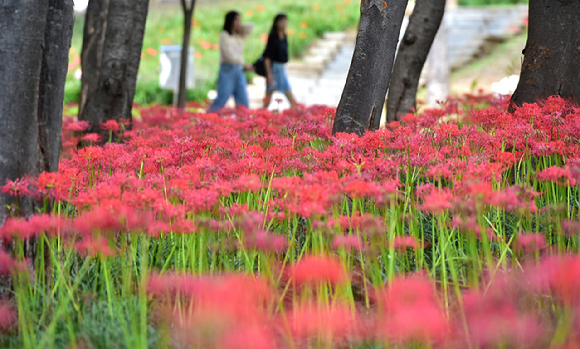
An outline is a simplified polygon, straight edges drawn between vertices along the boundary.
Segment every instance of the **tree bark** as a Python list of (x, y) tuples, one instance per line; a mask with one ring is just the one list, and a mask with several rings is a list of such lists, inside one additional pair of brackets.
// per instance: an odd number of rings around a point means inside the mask
[(390, 83), (387, 104), (387, 122), (398, 120), (400, 116), (409, 113), (414, 108), (416, 108), (416, 97), (420, 76), (432, 45), (442, 20), (445, 10), (446, 0), (417, 0), (414, 10), (409, 20), (409, 24), (401, 43), (400, 43)]
[(82, 71), (81, 86), (81, 92), (79, 104), (79, 116), (84, 114), (84, 110), (89, 96), (94, 94), (98, 83), (103, 50), (107, 25), (107, 18), (110, 0), (89, 1), (85, 16), (85, 22), (83, 36), (83, 43), (81, 55), (81, 65)]
[(361, 0), (361, 14), (355, 50), (347, 78), (346, 84), (341, 97), (333, 127), (333, 134), (340, 132), (356, 133), (362, 135), (367, 129), (374, 130), (379, 128), (382, 111), (393, 66), (400, 30), (408, 0), (392, 0), (388, 1), (376, 0)]
[[(44, 171), (57, 171), (61, 144), (62, 113), (65, 84), (74, 17), (73, 16), (73, 0), (6, 0), (0, 4), (0, 94), (0, 186), (4, 185), (8, 179), (13, 181), (26, 176), (35, 176)], [(17, 211), (7, 211), (6, 206), (16, 203), (15, 197), (0, 193), (0, 226), (4, 224), (6, 218), (13, 213), (28, 217), (34, 213), (34, 201), (29, 198), (19, 198)], [(24, 255), (32, 261), (36, 258), (37, 239), (28, 239), (24, 245)], [(0, 280), (0, 293), (9, 289), (11, 279), (3, 276)], [(0, 247), (8, 250), (12, 247), (4, 241), (0, 241)], [(33, 269), (33, 263), (28, 266)]]
[(511, 99), (510, 111), (520, 106), (524, 103), (534, 103), (554, 95), (558, 95), (577, 104), (580, 102), (580, 0), (531, 0), (529, 6), (529, 20), (528, 37), (524, 52), (524, 58), (519, 83)]
[[(82, 87), (83, 95), (86, 90), (86, 98), (82, 111), (79, 108), (79, 120), (88, 121), (90, 125), (89, 132), (100, 133), (104, 134), (100, 127), (101, 123), (108, 120), (132, 119), (131, 112), (136, 83), (149, 0), (110, 0), (105, 21), (90, 22), (94, 25), (104, 25), (99, 29), (94, 31), (95, 35), (104, 32), (104, 42), (97, 36), (95, 44), (88, 44), (83, 46), (83, 50), (94, 50), (97, 55), (101, 51), (100, 57), (95, 57), (94, 62), (98, 64), (89, 69), (98, 69), (98, 72), (86, 72), (87, 67), (83, 65), (83, 74), (95, 74), (96, 78), (87, 79), (83, 81), (91, 85)], [(94, 5), (93, 9), (100, 9), (99, 16), (103, 15), (104, 9)], [(81, 60), (89, 55), (89, 51), (82, 53)], [(88, 62), (89, 66), (93, 64), (89, 58)], [(99, 44), (103, 45), (102, 49), (98, 48)], [(90, 28), (84, 31), (91, 32)], [(91, 0), (91, 3), (99, 0)]]
[[(11, 0), (0, 3), (0, 62), (0, 145), (0, 185), (4, 185), (7, 179), (14, 180), (29, 175), (35, 176), (44, 171), (57, 171), (61, 142), (62, 114), (64, 92), (73, 22), (73, 0)], [(6, 204), (11, 203), (11, 198), (0, 194), (0, 225), (8, 214), (4, 209)], [(31, 214), (33, 210), (29, 207), (21, 207), (21, 213)]]
[(68, 59), (73, 29), (74, 17), (73, 0), (49, 0), (48, 14), (45, 33), (45, 44), (40, 77), (38, 114), (39, 124), (39, 146), (41, 154), (42, 166), (40, 171), (57, 172), (60, 155), (62, 134), (62, 123), (64, 90), (68, 68)]
[[(149, 0), (139, 0), (138, 4), (134, 5), (133, 22), (137, 24), (137, 28), (133, 30), (133, 34), (131, 40), (131, 44), (130, 63), (127, 68), (127, 81), (129, 81), (128, 87), (128, 91), (127, 105), (126, 103), (124, 114), (129, 115), (130, 119), (132, 119), (132, 113), (133, 101), (135, 96), (138, 73), (142, 52), (146, 21), (149, 7)], [(128, 127), (131, 128), (131, 123)]]
[[(48, 8), (49, 1), (25, 0), (11, 0), (0, 3), (0, 80), (0, 185), (5, 185), (6, 179), (15, 180), (28, 174), (35, 175), (39, 173), (38, 165), (40, 161), (39, 146), (39, 124), (38, 115), (40, 79), (43, 57), (43, 48), (45, 44), (45, 30), (47, 22)], [(13, 203), (13, 198), (0, 193), (0, 226), (9, 214), (5, 209), (6, 205)], [(22, 202), (21, 211), (31, 211), (30, 202)]]
[(179, 87), (177, 107), (184, 108), (186, 103), (187, 95), (187, 88), (186, 84), (187, 78), (187, 65), (189, 57), (189, 46), (191, 35), (191, 20), (192, 20), (195, 7), (196, 0), (191, 0), (190, 6), (187, 5), (186, 0), (181, 0), (182, 9), (184, 14), (184, 33), (181, 53), (180, 72)]

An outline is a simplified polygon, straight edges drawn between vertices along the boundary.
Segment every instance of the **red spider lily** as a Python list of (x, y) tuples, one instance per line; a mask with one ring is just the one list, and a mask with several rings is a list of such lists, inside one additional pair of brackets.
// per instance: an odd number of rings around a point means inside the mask
[(359, 180), (354, 180), (347, 183), (345, 190), (346, 194), (353, 197), (358, 197), (358, 198), (362, 197), (369, 196), (379, 191), (377, 187), (374, 184)]
[(443, 212), (444, 210), (452, 208), (452, 205), (454, 197), (451, 193), (444, 190), (440, 190), (436, 191), (433, 191), (424, 198), (424, 204), (419, 208), (422, 210), (428, 211), (434, 214), (438, 214)]
[(565, 255), (561, 256), (550, 256), (543, 260), (540, 265), (530, 266), (525, 270), (535, 290), (544, 293), (551, 293), (556, 300), (564, 304), (569, 305), (576, 306), (580, 305), (580, 257), (572, 255)]
[(12, 241), (12, 238), (27, 239), (37, 235), (38, 232), (34, 230), (30, 222), (20, 218), (8, 218), (0, 229), (0, 237), (4, 240), (8, 241)]
[(127, 208), (123, 208), (120, 213), (121, 217), (124, 219), (127, 229), (134, 232), (141, 232), (148, 231), (149, 227), (153, 224), (154, 218), (153, 214), (150, 212), (141, 212)]
[(280, 252), (284, 250), (287, 246), (287, 238), (281, 236), (277, 236), (269, 232), (265, 231), (257, 231), (245, 237), (243, 246), (249, 249), (258, 250), (266, 252)]
[(229, 213), (231, 217), (237, 217), (235, 223), (234, 222), (235, 227), (240, 229), (248, 235), (260, 230), (264, 225), (265, 219), (265, 215), (259, 212), (253, 211), (248, 211), (248, 205), (239, 206), (239, 205), (231, 208)]
[(171, 231), (180, 234), (190, 234), (199, 232), (193, 221), (185, 219), (186, 218), (179, 218), (179, 219), (172, 223), (171, 226)]
[(437, 302), (432, 284), (427, 279), (414, 278), (396, 279), (385, 291), (382, 296), (382, 307), (379, 320), (380, 326), (377, 330), (379, 334), (397, 342), (443, 340), (449, 331), (449, 323), (443, 311)]
[(561, 222), (562, 228), (563, 231), (568, 235), (572, 236), (580, 233), (580, 222), (576, 221), (573, 221), (565, 220)]
[(163, 233), (167, 233), (171, 231), (171, 229), (170, 225), (164, 222), (160, 221), (156, 221), (149, 224), (146, 231), (149, 236), (154, 237), (158, 237)]
[(31, 231), (36, 233), (43, 232), (48, 236), (52, 236), (53, 237), (58, 236), (69, 235), (71, 228), (71, 222), (65, 218), (53, 215), (43, 214), (39, 215), (36, 215), (30, 218), (29, 224)]
[(234, 185), (234, 189), (235, 188), (240, 192), (244, 192), (248, 191), (255, 192), (259, 190), (262, 186), (260, 178), (256, 175), (251, 175), (247, 176), (240, 176), (239, 178)]
[(480, 347), (492, 347), (508, 344), (515, 347), (529, 347), (540, 340), (544, 332), (544, 326), (538, 318), (517, 307), (518, 299), (522, 297), (522, 293), (517, 284), (511, 285), (500, 282), (494, 282), (485, 295), (479, 292), (468, 293), (463, 296), (464, 314), (467, 324), (470, 344)]
[(407, 248), (416, 249), (418, 245), (417, 246), (417, 241), (415, 237), (409, 236), (396, 236), (393, 243), (393, 248), (399, 251), (404, 252)]
[(526, 234), (520, 233), (517, 237), (515, 244), (514, 242), (514, 247), (521, 249), (527, 252), (533, 252), (538, 251), (546, 247), (546, 237), (542, 234)]
[(36, 192), (30, 188), (30, 183), (28, 179), (24, 178), (20, 178), (13, 181), (7, 178), (5, 186), (0, 186), (0, 193), (7, 193), (13, 196), (35, 196)]
[(555, 166), (551, 166), (543, 170), (536, 174), (537, 179), (541, 181), (546, 181), (553, 182), (559, 185), (566, 186), (572, 186), (576, 185), (577, 181), (573, 176), (569, 167), (568, 166), (562, 167)]
[(98, 143), (102, 140), (102, 136), (100, 134), (94, 133), (89, 133), (87, 134), (82, 136), (81, 139), (82, 140), (86, 142), (93, 143)]
[(102, 123), (101, 124), (101, 128), (104, 130), (111, 132), (116, 132), (118, 131), (120, 127), (118, 122), (115, 120), (107, 120), (106, 122)]
[(122, 219), (123, 217), (115, 214), (114, 210), (103, 207), (97, 207), (90, 211), (87, 211), (74, 219), (72, 226), (81, 236), (90, 236), (93, 232), (108, 233), (113, 233), (120, 232), (123, 228)]
[[(0, 333), (4, 333), (10, 330), (17, 322), (18, 318), (16, 309), (10, 304), (4, 302), (0, 302)], [(0, 257), (2, 252), (0, 250)]]
[(242, 326), (233, 330), (228, 331), (221, 335), (218, 346), (219, 348), (238, 349), (274, 349), (278, 347), (273, 334), (268, 330), (266, 326), (254, 325)]
[(298, 285), (307, 284), (312, 284), (328, 282), (334, 284), (340, 283), (345, 281), (347, 276), (341, 264), (334, 259), (324, 256), (307, 256), (294, 265), (291, 269), (292, 280)]
[(157, 149), (154, 151), (153, 158), (156, 162), (162, 163), (166, 163), (169, 162), (172, 158), (172, 156), (167, 149)]
[(356, 338), (357, 330), (357, 320), (353, 315), (352, 311), (347, 307), (338, 305), (330, 307), (325, 307), (318, 305), (308, 305), (306, 306), (300, 306), (296, 307), (291, 310), (287, 321), (295, 338), (298, 339), (317, 338), (322, 341), (326, 341), (330, 340), (339, 343), (345, 343)]
[[(379, 235), (385, 232), (386, 228), (384, 224), (384, 219), (381, 217), (376, 217), (371, 214), (366, 213), (362, 215), (357, 211), (353, 212), (352, 216), (341, 216), (338, 221), (342, 230), (346, 230), (349, 229), (353, 231), (358, 231), (363, 232), (366, 236), (370, 236)], [(332, 226), (336, 224), (334, 219), (330, 219), (328, 224)]]
[(352, 248), (359, 250), (363, 249), (363, 244), (359, 237), (355, 235), (335, 235), (332, 242), (332, 247), (336, 249), (343, 247), (348, 250)]
[(64, 125), (64, 129), (76, 132), (81, 132), (86, 131), (89, 127), (90, 125), (88, 121), (76, 121), (78, 122), (74, 122), (67, 125)]
[(272, 295), (270, 288), (263, 280), (249, 276), (232, 274), (215, 277), (197, 277), (173, 274), (159, 275), (154, 274), (149, 277), (148, 292), (154, 296), (167, 300), (178, 295), (185, 300), (195, 300), (195, 305), (186, 315), (194, 322), (203, 321), (206, 314), (214, 313), (222, 321), (250, 324), (265, 318), (265, 303)]
[(92, 257), (99, 256), (106, 257), (114, 255), (115, 253), (109, 246), (107, 239), (100, 237), (85, 237), (82, 241), (77, 243), (74, 245), (75, 249), (82, 253)]
[[(87, 146), (89, 147), (84, 147), (79, 150), (77, 154), (79, 157), (87, 160), (91, 162), (99, 161), (100, 160), (104, 158), (104, 152), (102, 148), (101, 147), (93, 146)], [(78, 170), (82, 170), (84, 169), (80, 169)]]
[(515, 154), (511, 152), (506, 152), (500, 151), (496, 153), (496, 161), (500, 163), (504, 164), (507, 166), (511, 166), (516, 160)]
[(52, 196), (57, 196), (57, 194), (62, 194), (65, 190), (68, 194), (68, 191), (72, 183), (71, 183), (70, 179), (59, 173), (46, 172), (42, 172), (36, 180), (30, 179), (29, 181), (37, 187), (41, 195)]
[(27, 270), (26, 263), (24, 262), (20, 262), (12, 258), (9, 254), (2, 250), (0, 250), (0, 275), (7, 275), (11, 273), (23, 272)]

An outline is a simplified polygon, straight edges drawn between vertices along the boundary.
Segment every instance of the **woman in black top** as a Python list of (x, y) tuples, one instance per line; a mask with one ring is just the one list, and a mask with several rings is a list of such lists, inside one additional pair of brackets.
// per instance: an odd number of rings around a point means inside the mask
[(264, 59), (264, 64), (267, 80), (266, 96), (264, 100), (264, 108), (268, 108), (274, 91), (279, 91), (285, 94), (291, 105), (292, 109), (296, 109), (296, 104), (287, 76), (285, 65), (288, 61), (288, 44), (286, 32), (287, 24), (287, 16), (284, 14), (278, 14), (275, 18), (268, 39), (267, 45), (263, 55)]

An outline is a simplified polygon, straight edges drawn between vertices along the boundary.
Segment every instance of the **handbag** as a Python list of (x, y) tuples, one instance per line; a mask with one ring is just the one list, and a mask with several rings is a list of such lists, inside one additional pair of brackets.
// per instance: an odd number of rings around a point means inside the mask
[(255, 61), (257, 62), (254, 62), (253, 66), (256, 73), (261, 76), (266, 77), (266, 73), (265, 68), (263, 55)]

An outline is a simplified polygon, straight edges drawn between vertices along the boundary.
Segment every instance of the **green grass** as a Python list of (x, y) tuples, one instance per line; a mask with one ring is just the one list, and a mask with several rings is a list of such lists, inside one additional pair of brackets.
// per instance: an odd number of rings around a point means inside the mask
[[(226, 0), (217, 2), (211, 1), (199, 3), (196, 7), (195, 20), (191, 44), (201, 56), (195, 59), (196, 88), (188, 92), (188, 99), (200, 101), (206, 98), (207, 92), (215, 87), (219, 65), (219, 51), (214, 48), (204, 49), (201, 44), (206, 41), (213, 44), (218, 43), (225, 13), (233, 9), (241, 12), (243, 22), (251, 22), (255, 24), (254, 32), (245, 40), (245, 59), (251, 63), (260, 56), (265, 46), (261, 37), (269, 32), (274, 16), (280, 12), (285, 12), (289, 17), (289, 24), (288, 28), (290, 52), (292, 56), (299, 56), (313, 40), (326, 32), (339, 31), (357, 26), (359, 16), (359, 2), (352, 0), (279, 0), (275, 5), (271, 2), (251, 0), (240, 2)], [(151, 48), (158, 50), (161, 45), (181, 45), (183, 29), (183, 15), (178, 5), (152, 5), (148, 16), (143, 47), (144, 58), (141, 60), (135, 102), (146, 105), (156, 103), (171, 103), (172, 91), (159, 89), (159, 56), (149, 54), (146, 49)], [(77, 102), (79, 97), (80, 81), (74, 79), (75, 68), (67, 77), (65, 103)], [(73, 52), (80, 54), (82, 46), (82, 35), (84, 23), (83, 17), (78, 17), (75, 23), (72, 44)]]

